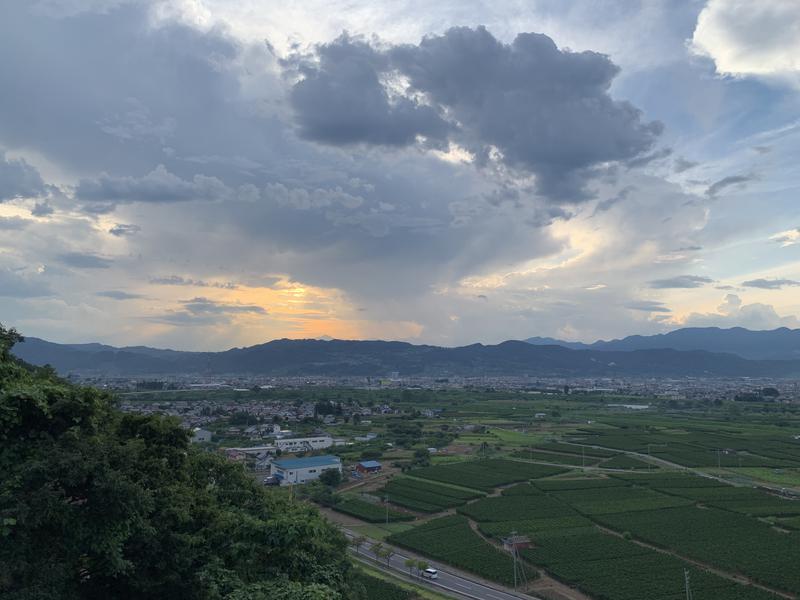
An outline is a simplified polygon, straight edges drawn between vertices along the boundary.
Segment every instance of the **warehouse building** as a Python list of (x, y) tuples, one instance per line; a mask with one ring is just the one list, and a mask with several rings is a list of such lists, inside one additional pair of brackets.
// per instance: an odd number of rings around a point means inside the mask
[(319, 436), (298, 438), (276, 439), (275, 446), (283, 452), (302, 452), (327, 448), (333, 445), (333, 441), (332, 437), (323, 435)]
[(337, 456), (330, 455), (303, 458), (283, 459), (274, 460), (271, 465), (271, 474), (280, 480), (280, 485), (301, 484), (318, 479), (321, 473), (327, 470), (333, 469), (337, 470), (341, 473), (342, 470), (341, 461)]

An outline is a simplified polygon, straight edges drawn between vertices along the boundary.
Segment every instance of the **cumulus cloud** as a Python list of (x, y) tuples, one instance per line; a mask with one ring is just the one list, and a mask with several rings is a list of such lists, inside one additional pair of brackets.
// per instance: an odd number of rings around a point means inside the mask
[(796, 0), (710, 0), (699, 16), (692, 40), (692, 48), (699, 54), (707, 56), (714, 60), (718, 73), (742, 76), (749, 75), (776, 75), (789, 74), (796, 75), (800, 68), (800, 12)]
[(76, 199), (89, 203), (113, 206), (118, 203), (137, 202), (176, 202), (194, 200), (212, 200), (224, 198), (231, 190), (217, 178), (197, 174), (190, 180), (185, 180), (167, 170), (164, 165), (158, 165), (154, 170), (141, 177), (122, 176), (116, 177), (104, 174), (96, 179), (82, 179), (78, 184), (75, 191)]
[(37, 202), (31, 210), (31, 216), (43, 217), (47, 216), (52, 215), (55, 211), (51, 204), (45, 201), (46, 202)]
[(650, 287), (656, 289), (682, 289), (697, 288), (713, 282), (713, 279), (705, 276), (687, 275), (681, 275), (668, 278), (653, 280), (649, 282)]
[(43, 193), (45, 189), (45, 185), (37, 169), (21, 159), (8, 159), (4, 152), (0, 151), (0, 202), (18, 198), (24, 198), (35, 197)]
[(19, 217), (0, 217), (0, 230), (19, 230), (23, 229), (28, 226), (32, 220)]
[(787, 327), (796, 328), (800, 326), (800, 320), (794, 315), (780, 316), (773, 306), (761, 303), (745, 304), (737, 294), (727, 294), (715, 313), (692, 313), (686, 317), (682, 324), (686, 326), (699, 326), (732, 327), (737, 326), (755, 330), (761, 330), (774, 329), (780, 327)]
[(651, 149), (662, 129), (661, 123), (644, 121), (641, 112), (629, 103), (613, 100), (607, 90), (620, 69), (601, 53), (561, 51), (547, 35), (532, 33), (519, 34), (510, 45), (500, 41), (484, 28), (453, 27), (442, 35), (426, 36), (418, 45), (408, 44), (379, 48), (346, 36), (316, 47), (314, 59), (300, 54), (285, 62), (303, 77), (292, 89), (292, 101), (298, 123), (305, 137), (326, 143), (377, 143), (412, 144), (420, 136), (442, 142), (446, 137), (471, 153), (479, 165), (494, 161), (535, 176), (538, 192), (555, 199), (575, 201), (587, 197), (585, 186), (594, 169), (603, 163), (636, 161)]
[(758, 279), (744, 281), (741, 285), (745, 287), (749, 287), (773, 290), (776, 289), (782, 289), (783, 287), (800, 285), (800, 281), (785, 279), (766, 279), (760, 278)]

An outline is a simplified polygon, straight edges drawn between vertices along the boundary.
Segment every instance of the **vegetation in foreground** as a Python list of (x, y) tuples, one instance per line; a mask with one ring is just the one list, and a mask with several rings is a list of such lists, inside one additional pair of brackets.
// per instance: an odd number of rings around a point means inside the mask
[(111, 396), (97, 390), (73, 386), (57, 378), (51, 370), (31, 367), (10, 356), (10, 347), (20, 339), (17, 332), (0, 327), (0, 551), (0, 596), (10, 599), (101, 598), (182, 598), (244, 600), (319, 600), (368, 598), (364, 584), (352, 576), (344, 537), (311, 506), (262, 489), (239, 467), (216, 455), (197, 450), (189, 444), (187, 432), (174, 420), (160, 417), (123, 414), (114, 409)]

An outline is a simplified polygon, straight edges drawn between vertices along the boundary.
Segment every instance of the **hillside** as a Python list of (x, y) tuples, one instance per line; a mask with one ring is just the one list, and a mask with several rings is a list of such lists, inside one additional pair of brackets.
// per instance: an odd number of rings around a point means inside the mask
[(73, 373), (129, 376), (201, 373), (208, 374), (257, 374), (275, 376), (380, 376), (396, 371), (406, 376), (500, 376), (504, 375), (615, 376), (741, 376), (787, 377), (800, 374), (800, 361), (748, 360), (732, 354), (666, 349), (647, 349), (628, 351), (602, 350), (573, 350), (556, 345), (541, 346), (519, 341), (509, 341), (494, 345), (477, 344), (452, 348), (384, 341), (304, 340), (277, 340), (254, 346), (218, 352), (178, 352), (139, 347), (116, 348), (92, 344), (76, 345), (56, 344), (33, 338), (17, 346), (14, 351), (20, 358), (37, 365), (51, 364), (61, 374)]
[(754, 331), (739, 327), (727, 329), (712, 327), (703, 328), (683, 328), (668, 333), (649, 336), (635, 335), (608, 341), (599, 341), (589, 344), (578, 342), (568, 342), (550, 338), (532, 337), (524, 341), (536, 345), (550, 345), (554, 344), (573, 349), (584, 349), (604, 351), (627, 351), (661, 349), (667, 348), (684, 351), (700, 350), (735, 354), (744, 358), (756, 360), (800, 360), (800, 329), (779, 328), (774, 330)]

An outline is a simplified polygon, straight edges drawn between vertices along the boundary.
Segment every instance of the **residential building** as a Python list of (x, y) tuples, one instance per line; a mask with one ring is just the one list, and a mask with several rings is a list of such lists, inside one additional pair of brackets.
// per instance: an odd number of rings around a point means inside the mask
[(276, 439), (275, 446), (283, 452), (301, 452), (326, 448), (333, 446), (333, 440), (331, 436), (322, 435), (320, 436), (298, 438)]

